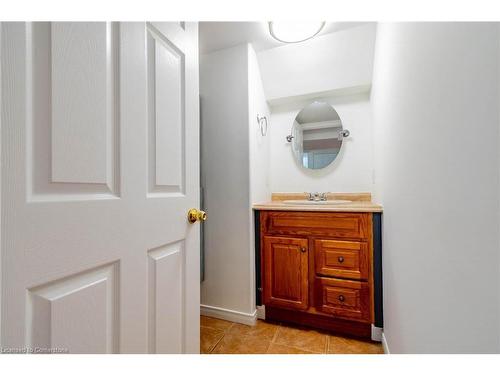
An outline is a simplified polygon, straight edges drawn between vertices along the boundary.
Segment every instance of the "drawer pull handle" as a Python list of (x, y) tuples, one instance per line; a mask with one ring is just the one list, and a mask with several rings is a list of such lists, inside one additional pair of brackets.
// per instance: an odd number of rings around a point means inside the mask
[(343, 295), (339, 295), (338, 300), (342, 302), (344, 302), (345, 298)]
[(338, 261), (339, 263), (343, 263), (344, 261), (344, 257), (343, 256), (339, 256), (338, 259)]
[(305, 247), (301, 247), (301, 252), (305, 253), (306, 252), (306, 248)]

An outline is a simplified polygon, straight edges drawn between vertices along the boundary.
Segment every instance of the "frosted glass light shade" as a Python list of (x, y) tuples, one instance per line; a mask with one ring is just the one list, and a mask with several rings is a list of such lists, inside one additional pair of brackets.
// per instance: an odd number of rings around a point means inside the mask
[(272, 37), (281, 42), (286, 43), (295, 43), (304, 41), (309, 39), (315, 36), (323, 29), (325, 22), (269, 22), (269, 30)]

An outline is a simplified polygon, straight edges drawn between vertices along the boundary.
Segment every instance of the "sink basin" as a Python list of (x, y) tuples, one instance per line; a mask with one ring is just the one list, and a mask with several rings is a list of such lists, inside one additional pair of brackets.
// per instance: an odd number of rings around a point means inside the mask
[(284, 204), (297, 205), (333, 205), (350, 203), (353, 201), (347, 200), (332, 200), (320, 201), (300, 200), (284, 200), (283, 202)]

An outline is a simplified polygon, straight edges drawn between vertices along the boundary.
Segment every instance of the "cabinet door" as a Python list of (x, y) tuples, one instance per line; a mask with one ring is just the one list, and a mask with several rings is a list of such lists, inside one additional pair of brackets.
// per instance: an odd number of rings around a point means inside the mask
[(264, 297), (264, 304), (271, 306), (289, 308), (300, 310), (304, 310), (308, 308), (308, 243), (307, 239), (269, 236), (265, 236), (263, 249), (264, 255), (264, 283), (263, 287)]

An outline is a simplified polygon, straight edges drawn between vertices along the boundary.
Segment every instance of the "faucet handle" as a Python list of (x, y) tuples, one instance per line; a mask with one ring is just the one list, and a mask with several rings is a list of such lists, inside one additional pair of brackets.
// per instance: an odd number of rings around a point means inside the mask
[(321, 193), (320, 196), (320, 200), (322, 201), (326, 201), (327, 199), (327, 193)]

